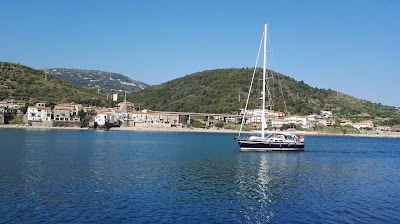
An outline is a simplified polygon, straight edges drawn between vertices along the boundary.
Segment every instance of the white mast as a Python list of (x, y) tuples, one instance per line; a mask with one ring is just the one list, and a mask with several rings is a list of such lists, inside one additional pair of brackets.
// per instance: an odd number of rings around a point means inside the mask
[(266, 80), (266, 56), (267, 32), (267, 26), (268, 26), (265, 22), (264, 27), (264, 46), (263, 65), (263, 80), (262, 99), (262, 118), (261, 116), (262, 124), (261, 137), (264, 138), (265, 136), (266, 121), (265, 114), (265, 106)]

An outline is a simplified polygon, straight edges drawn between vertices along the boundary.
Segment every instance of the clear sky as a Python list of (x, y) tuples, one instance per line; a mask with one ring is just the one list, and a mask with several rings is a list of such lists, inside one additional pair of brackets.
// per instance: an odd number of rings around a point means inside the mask
[(400, 82), (400, 0), (270, 0), (250, 1), (228, 0), (120, 0), (116, 1), (88, 0), (42, 0), (38, 1), (26, 0), (1, 0), (0, 9), (0, 60), (18, 63), (36, 68), (60, 67), (101, 70), (119, 73), (149, 84), (157, 84), (207, 69), (253, 67), (254, 65), (264, 22), (269, 23), (269, 32), (277, 63), (277, 71), (315, 87), (336, 90), (362, 99), (393, 106), (400, 106), (400, 95), (398, 90)]

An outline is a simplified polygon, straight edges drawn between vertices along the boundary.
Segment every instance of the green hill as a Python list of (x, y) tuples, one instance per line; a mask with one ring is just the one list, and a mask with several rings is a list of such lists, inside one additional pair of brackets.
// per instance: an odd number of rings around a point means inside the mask
[[(251, 80), (253, 69), (218, 69), (200, 72), (180, 78), (130, 94), (128, 99), (134, 102), (139, 102), (146, 107), (155, 110), (195, 112), (230, 113), (235, 114), (239, 113), (240, 108), (244, 108), (248, 90)], [(329, 110), (341, 117), (349, 117), (367, 113), (373, 118), (380, 117), (398, 117), (398, 111), (393, 107), (385, 106), (367, 101), (358, 99), (342, 93), (333, 90), (319, 89), (310, 86), (301, 81), (297, 81), (287, 76), (273, 72), (274, 79), (270, 79), (271, 85), (271, 92), (275, 96), (274, 105), (275, 111), (285, 111), (291, 114), (305, 115), (318, 113), (322, 110)], [(256, 96), (248, 108), (255, 108), (258, 104)]]
[[(244, 108), (253, 69), (217, 69), (200, 72), (180, 78), (155, 86), (151, 86), (145, 89), (129, 94), (127, 99), (140, 105), (144, 108), (167, 111), (196, 112), (225, 113), (238, 114), (241, 108)], [(308, 85), (301, 81), (297, 81), (287, 76), (273, 72), (274, 79), (270, 79), (271, 92), (274, 96), (274, 110), (299, 115), (317, 114), (322, 110), (329, 110), (335, 113), (335, 118), (350, 118), (354, 120), (373, 119), (376, 124), (383, 125), (389, 125), (400, 124), (400, 116), (396, 108), (358, 99), (333, 90), (319, 89)], [(95, 90), (89, 90), (81, 88), (60, 79), (48, 73), (46, 81), (44, 72), (14, 63), (0, 62), (0, 100), (8, 98), (19, 100), (24, 100), (31, 104), (35, 102), (44, 102), (48, 105), (65, 102), (74, 102), (84, 104), (95, 104), (99, 106), (112, 106), (110, 101), (106, 102), (105, 95), (98, 94)], [(256, 108), (259, 103), (257, 99), (261, 93), (253, 93), (253, 100), (249, 104), (249, 109)]]
[(50, 74), (47, 74), (47, 80), (45, 80), (45, 74), (43, 71), (37, 70), (18, 64), (5, 62), (0, 62), (0, 99), (8, 99), (23, 100), (30, 103), (39, 102), (45, 102), (49, 105), (56, 103), (73, 102), (85, 104), (105, 102), (105, 96), (98, 94), (94, 91), (81, 88), (57, 78)]

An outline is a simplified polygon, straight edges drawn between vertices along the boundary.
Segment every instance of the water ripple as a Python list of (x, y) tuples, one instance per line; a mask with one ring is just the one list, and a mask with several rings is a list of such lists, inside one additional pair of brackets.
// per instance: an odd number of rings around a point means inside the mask
[(400, 141), (396, 139), (376, 139), (341, 137), (307, 137), (307, 151), (302, 153), (240, 153), (230, 134), (179, 133), (91, 132), (0, 130), (0, 202), (0, 221), (6, 223), (66, 222), (127, 223), (289, 223), (399, 223), (400, 185)]

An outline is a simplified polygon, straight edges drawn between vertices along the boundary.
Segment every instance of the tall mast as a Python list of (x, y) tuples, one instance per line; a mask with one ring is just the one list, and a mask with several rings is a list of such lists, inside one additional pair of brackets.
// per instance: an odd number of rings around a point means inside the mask
[(261, 137), (264, 138), (265, 136), (266, 121), (265, 114), (265, 107), (266, 83), (266, 56), (267, 48), (266, 50), (267, 38), (267, 26), (268, 26), (265, 22), (264, 27), (264, 46), (263, 65), (263, 80), (262, 99), (262, 126)]

